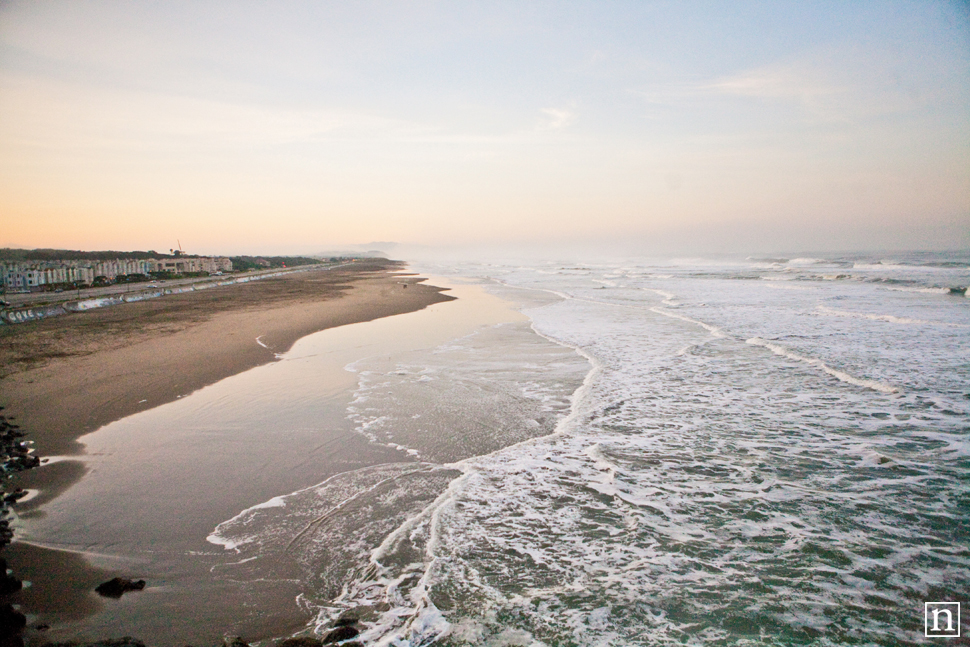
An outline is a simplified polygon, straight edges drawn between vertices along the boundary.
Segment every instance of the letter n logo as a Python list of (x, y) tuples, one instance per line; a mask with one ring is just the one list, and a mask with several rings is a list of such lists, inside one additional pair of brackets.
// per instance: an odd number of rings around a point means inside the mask
[(924, 636), (929, 637), (960, 637), (960, 602), (924, 602)]

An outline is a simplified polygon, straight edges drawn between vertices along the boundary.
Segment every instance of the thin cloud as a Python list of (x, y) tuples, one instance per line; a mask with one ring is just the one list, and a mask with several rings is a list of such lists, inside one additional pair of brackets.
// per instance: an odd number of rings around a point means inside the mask
[(887, 55), (869, 52), (867, 57), (848, 48), (819, 54), (798, 60), (782, 62), (739, 71), (711, 79), (649, 86), (629, 90), (644, 102), (651, 112), (647, 116), (667, 114), (659, 111), (709, 104), (716, 99), (733, 99), (776, 103), (796, 110), (800, 119), (816, 122), (830, 123), (863, 121), (878, 116), (917, 110), (929, 100), (929, 92), (911, 87), (894, 71), (896, 67)]
[(716, 79), (697, 88), (699, 92), (772, 101), (788, 102), (801, 107), (810, 118), (826, 121), (859, 121), (888, 114), (910, 112), (922, 109), (929, 100), (941, 100), (940, 89), (950, 87), (942, 71), (929, 72), (915, 69), (892, 52), (875, 50), (863, 51), (856, 47), (842, 47), (815, 53), (797, 60), (778, 63), (742, 71)]
[(0, 126), (0, 133), (6, 141), (60, 148), (76, 146), (115, 147), (163, 147), (180, 146), (187, 142), (215, 145), (267, 145), (318, 141), (335, 136), (410, 132), (414, 125), (379, 115), (346, 111), (226, 102), (149, 92), (119, 90), (95, 92), (75, 84), (8, 75), (0, 75), (0, 86), (4, 91), (4, 99), (0, 101), (0, 122), (15, 124), (17, 128)]
[(713, 83), (698, 88), (702, 90), (712, 90), (716, 92), (753, 97), (784, 99), (793, 99), (805, 101), (834, 96), (843, 93), (846, 89), (804, 75), (791, 68), (762, 68), (723, 78)]
[(561, 130), (572, 124), (576, 118), (576, 113), (568, 109), (554, 108), (545, 108), (540, 110), (544, 116), (541, 120), (539, 127), (542, 130)]

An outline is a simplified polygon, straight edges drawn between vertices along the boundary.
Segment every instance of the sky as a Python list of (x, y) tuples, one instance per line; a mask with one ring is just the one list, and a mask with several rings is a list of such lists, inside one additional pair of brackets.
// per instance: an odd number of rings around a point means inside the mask
[(182, 248), (200, 254), (303, 254), (378, 240), (449, 249), (541, 246), (657, 254), (970, 248), (970, 3), (958, 1), (869, 2), (561, 1), (428, 2), (0, 0), (0, 246), (130, 250)]

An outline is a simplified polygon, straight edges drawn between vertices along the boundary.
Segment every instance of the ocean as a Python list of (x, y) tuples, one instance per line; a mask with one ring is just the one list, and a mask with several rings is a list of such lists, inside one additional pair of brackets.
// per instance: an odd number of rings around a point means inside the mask
[(476, 281), (494, 294), (516, 303), (529, 321), (494, 325), (432, 348), (362, 359), (346, 367), (358, 376), (347, 419), (372, 442), (397, 447), (416, 459), (337, 475), (318, 485), (261, 503), (220, 524), (208, 539), (238, 554), (237, 576), (266, 574), (265, 562), (284, 554), (305, 586), (298, 602), (315, 613), (319, 632), (348, 608), (365, 618), (364, 644), (609, 645), (913, 644), (922, 642), (924, 601), (966, 600), (970, 575), (970, 324), (970, 263), (967, 254), (902, 255), (659, 261), (425, 264), (421, 272)]
[[(158, 409), (115, 423), (83, 439), (94, 462), (91, 473), (29, 526), (36, 541), (63, 547), (81, 532), (89, 553), (133, 553), (168, 567), (196, 560), (195, 582), (210, 578), (260, 592), (238, 607), (258, 611), (273, 590), (313, 619), (309, 627), (322, 635), (342, 613), (358, 616), (365, 645), (899, 645), (924, 643), (924, 602), (968, 599), (970, 561), (970, 254), (944, 253), (779, 258), (431, 263), (412, 265), (436, 284), (448, 283), (460, 299), (416, 313), (326, 331), (302, 340), (277, 363), (228, 380)], [(179, 430), (168, 449), (145, 448), (162, 437), (159, 430)], [(348, 437), (362, 448), (346, 457), (337, 449)], [(134, 463), (143, 468), (124, 478), (116, 466)], [(461, 325), (446, 319), (462, 307), (469, 313)], [(119, 548), (117, 537), (126, 533), (139, 548)], [(179, 468), (188, 446), (198, 463)], [(146, 514), (144, 497), (164, 490)], [(219, 476), (200, 487), (205, 471)]]

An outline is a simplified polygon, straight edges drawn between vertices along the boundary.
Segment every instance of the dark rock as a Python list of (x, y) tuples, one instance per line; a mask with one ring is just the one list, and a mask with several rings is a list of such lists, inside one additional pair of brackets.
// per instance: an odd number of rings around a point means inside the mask
[(341, 626), (328, 633), (323, 639), (323, 644), (329, 644), (351, 639), (357, 637), (360, 632), (355, 628), (351, 626)]
[(351, 626), (359, 623), (359, 618), (353, 615), (349, 615), (343, 616), (343, 615), (333, 622), (333, 626), (336, 627)]
[(22, 581), (8, 572), (7, 564), (5, 559), (0, 558), (0, 596), (11, 594), (22, 589)]
[(241, 638), (237, 636), (238, 637), (227, 638), (223, 643), (221, 647), (249, 647), (249, 644), (247, 643)]
[(6, 494), (3, 498), (4, 502), (9, 503), (14, 503), (20, 499), (28, 495), (29, 492), (21, 488), (16, 488), (12, 493)]
[(116, 577), (99, 585), (95, 590), (99, 595), (116, 599), (121, 597), (125, 592), (132, 591), (139, 591), (144, 589), (147, 583), (143, 580), (132, 581), (124, 578)]
[(0, 636), (17, 635), (26, 625), (26, 617), (12, 606), (12, 604), (7, 603), (0, 606)]
[(343, 623), (338, 622), (345, 618), (353, 618), (357, 622), (365, 622), (377, 620), (381, 613), (388, 611), (392, 607), (387, 603), (379, 603), (373, 606), (367, 605), (363, 605), (345, 609), (332, 624), (332, 626), (338, 626)]
[(298, 638), (292, 638), (286, 639), (276, 645), (278, 647), (322, 647), (323, 643), (319, 639), (307, 637), (300, 637)]
[(22, 637), (18, 635), (6, 635), (0, 634), (0, 647), (26, 647)]

